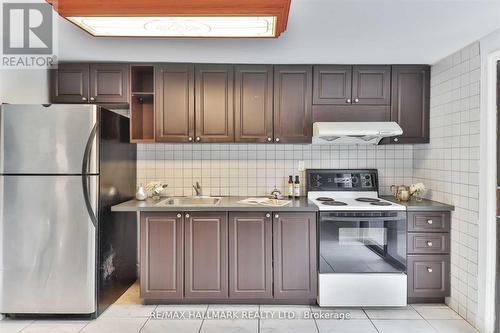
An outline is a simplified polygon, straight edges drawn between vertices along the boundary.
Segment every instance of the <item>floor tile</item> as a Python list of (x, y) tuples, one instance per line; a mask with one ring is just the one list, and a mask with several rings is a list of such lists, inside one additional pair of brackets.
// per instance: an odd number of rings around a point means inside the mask
[(367, 315), (365, 313), (362, 309), (356, 308), (337, 308), (327, 307), (311, 306), (311, 310), (314, 312), (324, 312), (328, 313), (331, 312), (336, 313), (340, 315), (345, 314), (345, 315), (349, 314), (349, 318), (346, 317), (346, 319), (368, 319)]
[(153, 312), (156, 308), (156, 305), (148, 305), (126, 304), (113, 304), (103, 313), (101, 314), (100, 318), (120, 318), (125, 317), (123, 318), (140, 317), (150, 317)]
[(148, 319), (146, 318), (99, 318), (87, 324), (81, 332), (84, 333), (138, 333), (144, 325)]
[[(265, 315), (264, 320), (272, 319), (302, 319), (311, 311), (311, 307), (307, 305), (260, 305), (260, 311)], [(270, 313), (270, 316), (267, 316), (266, 313)]]
[(198, 333), (202, 324), (203, 320), (154, 320), (152, 319), (147, 321), (147, 322), (141, 330), (140, 332), (143, 333)]
[(409, 333), (433, 333), (437, 332), (427, 321), (423, 320), (373, 320), (373, 323), (377, 329), (379, 333), (402, 333), (400, 332)]
[(166, 305), (158, 305), (155, 311), (161, 312), (162, 311), (183, 311), (204, 312), (208, 309), (208, 305), (206, 304), (170, 304)]
[(317, 325), (320, 333), (378, 333), (371, 321), (367, 319), (351, 319), (349, 320), (316, 320)]
[(464, 319), (459, 316), (456, 312), (451, 309), (447, 307), (441, 307), (419, 306), (413, 306), (416, 311), (425, 319), (430, 320), (436, 319), (447, 320), (453, 319), (458, 320)]
[(33, 321), (29, 320), (12, 320), (8, 318), (7, 318), (0, 321), (0, 332), (3, 333), (17, 333), (26, 327), (33, 323)]
[(364, 309), (366, 313), (370, 319), (383, 319), (398, 320), (396, 319), (409, 320), (413, 319), (415, 320), (424, 319), (410, 306), (406, 307), (384, 308), (366, 308)]
[(201, 333), (250, 333), (258, 333), (258, 328), (259, 320), (204, 320), (200, 332)]
[(233, 318), (227, 317), (224, 318), (231, 319), (250, 319), (247, 314), (251, 313), (256, 314), (259, 310), (259, 305), (221, 305), (215, 304), (213, 305), (209, 305), (208, 310), (206, 315), (206, 319), (211, 320), (216, 320), (221, 318), (220, 316), (224, 315), (229, 316), (233, 316)]
[(298, 320), (282, 320), (271, 319), (267, 320), (260, 320), (260, 333), (317, 333), (319, 332), (314, 321), (315, 320), (296, 319)]
[(76, 333), (83, 329), (90, 321), (82, 321), (52, 320), (40, 320), (35, 322), (24, 329), (21, 333)]
[(479, 332), (464, 320), (429, 320), (429, 323), (440, 333), (474, 333)]

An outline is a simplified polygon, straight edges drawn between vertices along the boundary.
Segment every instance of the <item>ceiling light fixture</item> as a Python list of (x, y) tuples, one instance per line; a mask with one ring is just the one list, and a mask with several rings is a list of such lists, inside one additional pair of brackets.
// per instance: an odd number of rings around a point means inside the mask
[(109, 0), (104, 3), (100, 0), (47, 0), (60, 15), (94, 36), (103, 37), (117, 36), (124, 37), (144, 37), (219, 38), (223, 37), (264, 38), (278, 37), (286, 28), (287, 19), (291, 0), (175, 0)]

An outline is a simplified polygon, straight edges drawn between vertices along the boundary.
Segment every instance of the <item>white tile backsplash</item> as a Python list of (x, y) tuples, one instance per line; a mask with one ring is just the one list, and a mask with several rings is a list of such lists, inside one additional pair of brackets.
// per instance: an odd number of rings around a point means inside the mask
[(413, 161), (414, 181), (423, 181), (430, 190), (426, 196), (432, 199), (454, 205), (456, 210), (452, 214), (451, 249), (451, 296), (447, 301), (451, 307), (472, 324), (476, 325), (477, 304), (478, 250), (479, 154), (479, 132), (480, 98), (479, 94), (480, 78), (480, 66), (479, 43), (474, 43), (433, 65), (431, 71), (430, 144), (414, 146), (414, 157)]
[(276, 187), (285, 194), (288, 175), (300, 175), (303, 193), (305, 189), (304, 172), (298, 172), (299, 161), (304, 161), (305, 168), (375, 168), (379, 170), (380, 192), (385, 195), (390, 193), (389, 187), (393, 184), (408, 184), (412, 182), (413, 170), (413, 145), (353, 146), (313, 145), (263, 144), (138, 144), (138, 163), (137, 174), (138, 184), (145, 184), (151, 181), (162, 181), (169, 185), (166, 191), (167, 195), (193, 195), (192, 185), (197, 181), (201, 183), (204, 195), (217, 195), (260, 196), (267, 195)]

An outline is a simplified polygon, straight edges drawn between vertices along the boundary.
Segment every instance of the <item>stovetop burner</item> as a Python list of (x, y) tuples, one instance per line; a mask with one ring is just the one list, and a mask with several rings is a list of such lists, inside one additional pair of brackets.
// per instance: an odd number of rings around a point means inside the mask
[(383, 202), (377, 201), (379, 202), (371, 202), (370, 205), (381, 206), (391, 206), (392, 204), (388, 202)]
[(323, 202), (327, 202), (336, 201), (333, 198), (329, 197), (319, 197), (315, 200)]
[(375, 203), (380, 202), (380, 200), (376, 198), (372, 198), (362, 197), (360, 198), (356, 198), (355, 200), (359, 202)]
[(339, 201), (323, 201), (322, 203), (323, 205), (334, 206), (343, 206), (347, 205), (347, 203)]

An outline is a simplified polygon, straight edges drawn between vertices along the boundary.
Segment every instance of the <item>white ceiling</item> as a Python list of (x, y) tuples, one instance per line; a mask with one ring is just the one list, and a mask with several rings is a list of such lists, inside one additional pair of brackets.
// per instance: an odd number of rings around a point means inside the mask
[(213, 40), (106, 38), (93, 38), (63, 19), (59, 19), (59, 60), (138, 61), (262, 63), (433, 63), (493, 31), (500, 28), (500, 0), (293, 0), (287, 30), (277, 39), (260, 40), (252, 39), (223, 39)]

